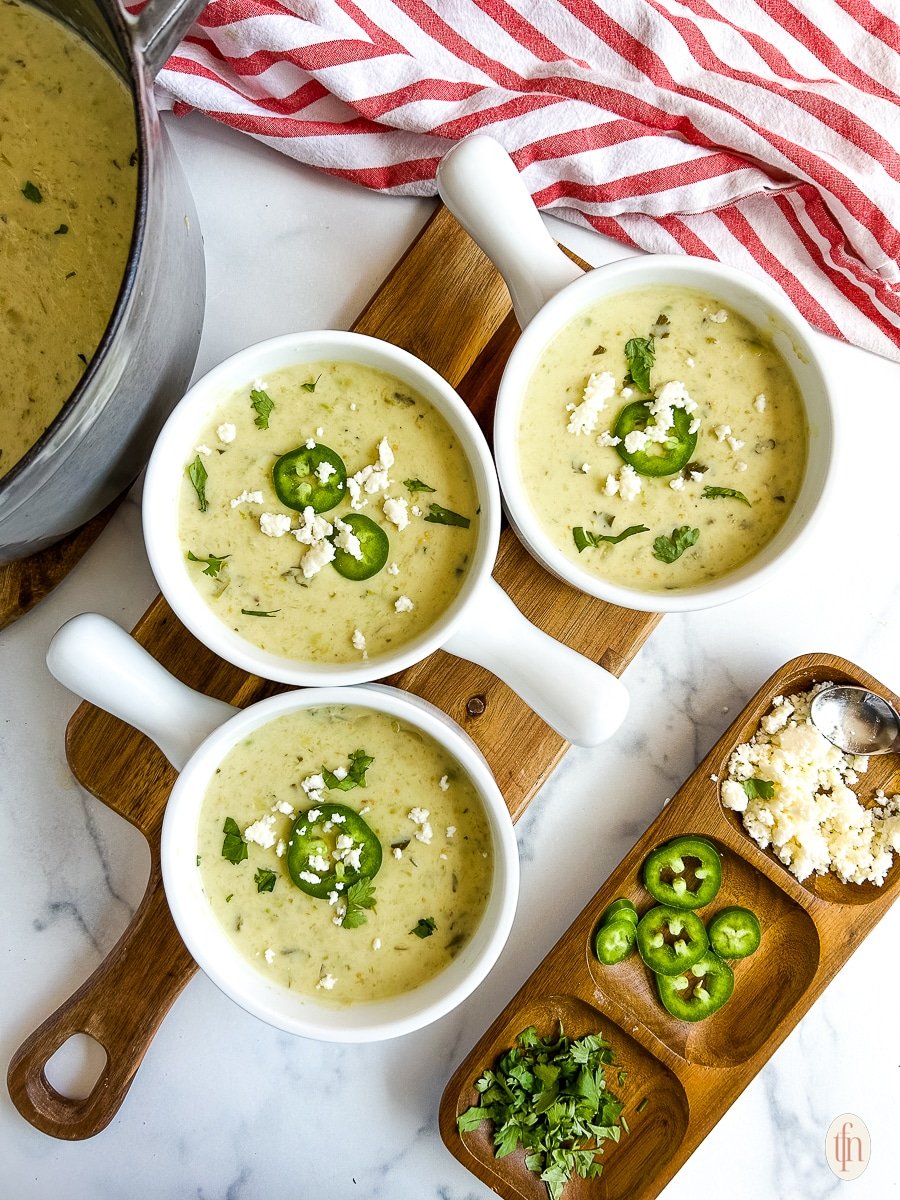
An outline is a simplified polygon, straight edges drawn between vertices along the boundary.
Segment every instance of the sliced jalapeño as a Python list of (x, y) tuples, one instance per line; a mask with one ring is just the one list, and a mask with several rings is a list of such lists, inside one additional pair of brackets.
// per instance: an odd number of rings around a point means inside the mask
[(335, 556), (331, 564), (339, 574), (348, 579), (355, 581), (365, 580), (375, 575), (385, 566), (389, 553), (389, 540), (385, 532), (375, 521), (360, 513), (351, 513), (341, 518), (337, 518), (342, 524), (346, 524), (359, 542), (360, 558), (355, 557), (350, 551), (335, 546)]
[(690, 431), (692, 417), (683, 407), (673, 408), (673, 425), (664, 442), (648, 442), (644, 449), (631, 451), (625, 449), (625, 438), (634, 431), (643, 432), (653, 421), (650, 401), (637, 401), (627, 405), (618, 415), (613, 433), (620, 440), (615, 448), (620, 457), (640, 475), (658, 477), (676, 474), (690, 461), (696, 446), (697, 434)]
[[(299, 813), (292, 824), (286, 852), (286, 863), (292, 882), (305, 893), (316, 898), (327, 899), (332, 892), (342, 892), (360, 879), (374, 877), (382, 865), (382, 847), (377, 835), (357, 812), (345, 805), (323, 802)], [(351, 846), (345, 845), (348, 838), (352, 840)]]
[(311, 507), (315, 513), (325, 512), (336, 506), (345, 496), (346, 482), (346, 468), (340, 456), (333, 449), (318, 443), (311, 446), (305, 445), (281, 455), (274, 464), (272, 474), (275, 491), (280, 501), (287, 507), (299, 512)]

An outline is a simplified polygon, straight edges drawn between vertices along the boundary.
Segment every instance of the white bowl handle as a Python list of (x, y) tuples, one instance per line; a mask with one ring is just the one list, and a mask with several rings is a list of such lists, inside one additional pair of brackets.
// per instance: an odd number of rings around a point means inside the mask
[(597, 746), (617, 732), (628, 710), (629, 695), (621, 681), (594, 662), (533, 626), (494, 580), (490, 578), (467, 606), (468, 616), (441, 649), (487, 668), (514, 689), (532, 709), (567, 740), (579, 746)]
[(524, 328), (548, 299), (585, 273), (561, 251), (545, 227), (523, 179), (509, 155), (499, 142), (486, 134), (473, 134), (458, 143), (442, 158), (437, 171), (438, 190), (444, 203), (499, 270), (509, 290), (518, 324)]
[(71, 691), (129, 724), (152, 739), (175, 769), (181, 770), (205, 738), (239, 710), (226, 703), (197, 692), (180, 682), (118, 625), (100, 614), (86, 613), (74, 617), (61, 627), (52, 640), (47, 652), (47, 665), (54, 677)]

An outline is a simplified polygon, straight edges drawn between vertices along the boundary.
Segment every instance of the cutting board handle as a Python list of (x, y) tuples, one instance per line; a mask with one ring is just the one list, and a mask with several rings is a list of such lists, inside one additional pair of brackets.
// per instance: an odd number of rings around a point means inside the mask
[[(118, 1111), (155, 1033), (172, 1004), (196, 969), (170, 916), (159, 879), (158, 854), (156, 849), (149, 885), (137, 913), (117, 945), (88, 980), (23, 1042), (11, 1060), (7, 1080), (10, 1097), (21, 1115), (39, 1131), (61, 1139), (74, 1140), (89, 1138), (103, 1130)], [(107, 1060), (89, 1095), (81, 1099), (66, 1098), (47, 1079), (46, 1064), (71, 1036), (81, 1033), (94, 1038), (106, 1052)]]

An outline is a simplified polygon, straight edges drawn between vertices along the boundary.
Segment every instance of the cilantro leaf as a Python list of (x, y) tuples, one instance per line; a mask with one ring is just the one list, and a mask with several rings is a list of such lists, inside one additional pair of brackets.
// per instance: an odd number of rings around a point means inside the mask
[(251, 408), (257, 413), (254, 424), (261, 429), (269, 429), (269, 418), (275, 406), (273, 401), (265, 390), (253, 389), (250, 393)]
[(576, 547), (580, 553), (588, 547), (596, 547), (604, 543), (616, 544), (633, 535), (649, 531), (647, 527), (643, 525), (630, 526), (617, 535), (608, 535), (596, 534), (581, 527), (573, 527), (573, 536)]
[(423, 519), (428, 522), (465, 528), (470, 528), (470, 519), (434, 503), (430, 503), (429, 508), (429, 514)]
[(650, 336), (649, 338), (632, 338), (625, 344), (625, 354), (628, 364), (630, 380), (645, 393), (651, 393), (650, 372), (654, 364), (655, 356), (654, 338)]
[(323, 766), (321, 773), (325, 782), (326, 788), (348, 791), (355, 787), (366, 787), (366, 772), (375, 759), (360, 748), (350, 754), (349, 759), (350, 765), (345, 776), (341, 778)]
[(280, 609), (264, 611), (266, 610), (251, 610), (242, 608), (240, 612), (244, 615), (256, 617), (274, 617), (277, 613), (281, 611)]
[(355, 928), (367, 922), (366, 910), (374, 910), (376, 903), (374, 886), (370, 877), (363, 876), (350, 886), (345, 893), (346, 909), (341, 923), (343, 928)]
[(301, 385), (301, 388), (306, 391), (311, 393), (315, 392), (316, 387), (321, 375), (318, 375), (314, 381), (310, 382), (306, 382)]
[(742, 781), (742, 786), (748, 798), (751, 800), (759, 798), (766, 799), (771, 799), (774, 795), (774, 783), (770, 781), (759, 778), (752, 778)]
[(206, 512), (208, 508), (208, 502), (205, 491), (208, 475), (199, 453), (186, 469), (188, 477), (198, 497), (198, 505), (201, 512)]
[(671, 563), (677, 560), (689, 547), (694, 545), (699, 538), (699, 529), (686, 526), (674, 528), (671, 537), (663, 535), (658, 537), (654, 540), (652, 552), (654, 557), (665, 563)]
[(416, 478), (404, 480), (404, 484), (410, 492), (414, 493), (421, 492), (427, 492), (432, 493), (436, 490), (419, 479)]
[(61, 224), (53, 231), (54, 235), (66, 235), (69, 231), (68, 224)]
[(33, 182), (29, 180), (25, 184), (21, 189), (22, 195), (28, 200), (34, 203), (40, 203), (44, 200), (41, 191)]
[(432, 917), (420, 918), (415, 927), (408, 932), (422, 939), (432, 936), (436, 928), (436, 923)]
[(233, 818), (227, 817), (222, 828), (225, 835), (221, 855), (236, 865), (248, 858), (248, 847), (241, 834), (239, 826)]
[(187, 553), (188, 560), (194, 562), (207, 564), (202, 573), (213, 578), (218, 578), (218, 574), (222, 567), (226, 559), (230, 557), (230, 553), (223, 556), (216, 556), (211, 553), (206, 557), (196, 556), (190, 549)]
[(270, 869), (262, 868), (258, 868), (254, 876), (254, 881), (256, 884), (258, 893), (269, 892), (273, 892), (277, 878), (276, 873)]
[(705, 486), (702, 492), (701, 498), (731, 498), (743, 503), (748, 506), (752, 506), (748, 498), (741, 492), (735, 489), (723, 487)]

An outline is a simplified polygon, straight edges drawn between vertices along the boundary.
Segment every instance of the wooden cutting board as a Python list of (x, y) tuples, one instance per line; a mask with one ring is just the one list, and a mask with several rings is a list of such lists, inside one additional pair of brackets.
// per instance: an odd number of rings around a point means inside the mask
[[(88, 981), (25, 1041), (11, 1061), (7, 1085), (21, 1115), (43, 1132), (65, 1139), (88, 1138), (103, 1129), (117, 1112), (152, 1037), (169, 1008), (196, 969), (168, 913), (160, 878), (159, 839), (163, 810), (175, 776), (159, 751), (141, 734), (88, 704), (81, 704), (68, 725), (66, 747), (70, 766), (79, 783), (143, 832), (152, 850), (150, 878), (143, 901), (124, 935)], [(518, 334), (506, 288), (493, 266), (444, 208), (440, 207), (352, 328), (394, 343), (425, 360), (458, 389), (488, 434), (499, 375)], [(565, 752), (567, 744), (525, 706), (516, 694), (482, 668), (439, 652), (389, 680), (437, 704), (469, 732), (489, 761), (514, 820), (519, 816)], [(494, 575), (530, 620), (619, 676), (657, 624), (661, 616), (621, 609), (574, 591), (539, 568), (508, 529), (503, 532)], [(188, 685), (240, 707), (281, 689), (226, 664), (198, 643), (179, 623), (160, 596), (139, 621), (133, 633), (172, 673)], [(49, 1085), (43, 1067), (67, 1038), (80, 1031), (94, 1037), (106, 1050), (107, 1062), (91, 1094), (81, 1101), (65, 1098)]]
[[(470, 1052), (446, 1086), (440, 1109), (440, 1133), (451, 1152), (504, 1200), (546, 1200), (546, 1186), (525, 1168), (523, 1151), (495, 1160), (490, 1123), (460, 1136), (456, 1117), (479, 1099), (473, 1083), (532, 1024), (542, 1036), (555, 1032), (560, 1021), (571, 1038), (602, 1030), (626, 1075), (620, 1087), (613, 1068), (607, 1082), (623, 1101), (630, 1132), (603, 1151), (603, 1172), (598, 1179), (569, 1181), (564, 1200), (653, 1200), (774, 1052), (898, 896), (900, 860), (896, 860), (883, 886), (843, 884), (834, 875), (812, 877), (800, 885), (772, 854), (760, 850), (744, 831), (738, 815), (722, 808), (718, 792), (733, 748), (749, 739), (776, 696), (796, 694), (823, 680), (854, 683), (876, 691), (898, 708), (900, 699), (860, 668), (831, 654), (812, 654), (788, 662), (757, 693)], [(720, 892), (703, 917), (733, 904), (751, 908), (759, 917), (764, 936), (756, 954), (736, 964), (733, 998), (713, 1016), (694, 1024), (674, 1019), (661, 1005), (651, 975), (636, 953), (615, 966), (600, 965), (592, 951), (593, 937), (604, 909), (619, 896), (629, 897), (642, 914), (655, 903), (643, 887), (640, 870), (649, 852), (669, 838), (696, 833), (714, 841), (722, 857), (723, 879)], [(863, 801), (881, 787), (890, 795), (900, 791), (900, 757), (893, 754), (873, 759), (856, 790)]]

